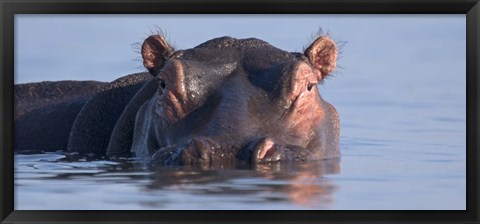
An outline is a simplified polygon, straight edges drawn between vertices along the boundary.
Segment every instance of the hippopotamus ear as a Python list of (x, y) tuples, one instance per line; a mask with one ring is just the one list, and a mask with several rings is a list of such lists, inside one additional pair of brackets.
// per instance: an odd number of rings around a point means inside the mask
[(174, 53), (174, 48), (170, 47), (166, 40), (162, 36), (158, 35), (151, 35), (143, 43), (141, 48), (141, 52), (143, 60), (143, 64), (153, 76), (156, 76), (165, 63)]
[(308, 58), (311, 64), (322, 73), (320, 78), (319, 76), (319, 80), (328, 75), (334, 70), (336, 66), (337, 54), (337, 49), (336, 45), (333, 40), (328, 37), (324, 36), (320, 36), (306, 49), (304, 53)]

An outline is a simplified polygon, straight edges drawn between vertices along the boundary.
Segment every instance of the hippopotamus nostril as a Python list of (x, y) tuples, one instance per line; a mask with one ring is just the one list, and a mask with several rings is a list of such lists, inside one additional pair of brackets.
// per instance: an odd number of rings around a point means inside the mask
[(269, 138), (264, 138), (255, 146), (254, 151), (254, 157), (255, 161), (259, 161), (265, 158), (268, 154), (273, 154), (271, 153), (275, 151), (275, 144), (273, 140)]

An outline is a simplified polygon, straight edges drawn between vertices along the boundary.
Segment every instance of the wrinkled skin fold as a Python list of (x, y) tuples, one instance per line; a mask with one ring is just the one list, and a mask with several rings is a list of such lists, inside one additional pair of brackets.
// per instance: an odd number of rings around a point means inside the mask
[[(339, 117), (334, 107), (322, 98), (317, 86), (335, 69), (338, 49), (329, 37), (319, 36), (303, 53), (283, 51), (259, 39), (236, 39), (229, 37), (214, 38), (192, 49), (174, 50), (161, 35), (152, 35), (145, 40), (141, 49), (143, 64), (150, 74), (138, 74), (119, 79), (108, 85), (104, 84), (91, 96), (74, 97), (51, 102), (43, 108), (35, 108), (34, 112), (22, 114), (16, 121), (15, 136), (37, 136), (39, 130), (52, 126), (51, 122), (45, 121), (52, 117), (61, 117), (63, 113), (76, 117), (53, 132), (70, 133), (68, 143), (53, 143), (49, 150), (66, 149), (73, 152), (92, 152), (112, 158), (123, 156), (135, 156), (155, 165), (215, 164), (242, 161), (249, 163), (264, 163), (280, 161), (301, 161), (320, 160), (339, 157)], [(35, 149), (35, 144), (15, 144), (16, 150)], [(74, 104), (79, 109), (58, 111), (57, 108), (69, 108)], [(33, 127), (28, 129), (23, 127), (34, 122)], [(35, 117), (42, 117), (43, 121), (35, 121)]]

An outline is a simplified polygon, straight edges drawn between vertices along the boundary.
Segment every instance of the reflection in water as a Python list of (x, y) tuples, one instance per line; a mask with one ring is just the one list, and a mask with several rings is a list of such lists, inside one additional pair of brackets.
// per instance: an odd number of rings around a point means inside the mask
[[(249, 166), (234, 164), (225, 164), (212, 167), (184, 166), (186, 167), (163, 167), (155, 168), (152, 176), (153, 180), (147, 188), (150, 190), (159, 190), (167, 188), (171, 188), (187, 190), (190, 189), (194, 194), (209, 195), (215, 196), (220, 195), (234, 196), (263, 195), (265, 200), (272, 202), (279, 201), (288, 201), (295, 204), (303, 206), (314, 206), (320, 204), (326, 204), (332, 201), (331, 197), (336, 188), (333, 182), (323, 176), (330, 174), (338, 174), (340, 171), (339, 160), (328, 160), (305, 163), (282, 163), (258, 164)], [(198, 185), (192, 190), (188, 185)]]
[[(68, 155), (60, 153), (48, 153), (44, 154), (15, 154), (15, 188), (16, 192), (15, 205), (17, 210), (28, 209), (300, 209), (312, 209), (327, 208), (333, 202), (332, 195), (337, 188), (332, 180), (324, 176), (339, 173), (339, 160), (320, 161), (308, 163), (277, 163), (252, 165), (240, 164), (217, 164), (210, 166), (148, 167), (134, 160), (105, 161), (92, 158), (80, 158), (75, 155)], [(65, 203), (73, 200), (76, 203)]]

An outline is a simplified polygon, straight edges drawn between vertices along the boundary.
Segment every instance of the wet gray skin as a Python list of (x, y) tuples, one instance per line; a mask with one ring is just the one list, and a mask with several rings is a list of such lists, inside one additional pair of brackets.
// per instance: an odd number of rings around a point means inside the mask
[(173, 51), (161, 36), (151, 36), (143, 43), (142, 52), (145, 67), (154, 75), (159, 85), (158, 91), (142, 105), (136, 116), (135, 130), (131, 152), (156, 164), (203, 164), (239, 160), (254, 162), (269, 162), (287, 160), (299, 160), (303, 161), (333, 158), (339, 156), (339, 117), (333, 106), (321, 98), (316, 85), (334, 69), (337, 51), (334, 42), (327, 37), (320, 37), (307, 49), (305, 54), (287, 52), (276, 48), (261, 40), (255, 39), (237, 39), (225, 37), (210, 40), (192, 49)]
[[(22, 114), (18, 113), (15, 120), (15, 137), (14, 146), (17, 151), (28, 150), (44, 150), (48, 151), (63, 150), (107, 156), (111, 158), (135, 156), (153, 165), (226, 164), (238, 162), (259, 163), (282, 161), (304, 161), (334, 158), (339, 156), (339, 118), (335, 108), (320, 96), (317, 85), (335, 69), (337, 54), (336, 45), (329, 37), (319, 36), (303, 53), (282, 51), (259, 39), (238, 39), (223, 37), (210, 40), (192, 49), (174, 50), (161, 35), (152, 35), (145, 40), (142, 46), (143, 64), (150, 74), (140, 73), (120, 78), (109, 84), (104, 84), (84, 95), (73, 94), (68, 98), (44, 100), (40, 106), (31, 102), (38, 100), (30, 95), (44, 95), (31, 92), (51, 91), (49, 87), (67, 89), (83, 87), (83, 82), (70, 82), (68, 88), (61, 87), (62, 83), (54, 85), (48, 83), (24, 84), (25, 92), (16, 91), (16, 101), (22, 105), (35, 105), (35, 108), (22, 108)], [(68, 140), (54, 138), (69, 133)]]

